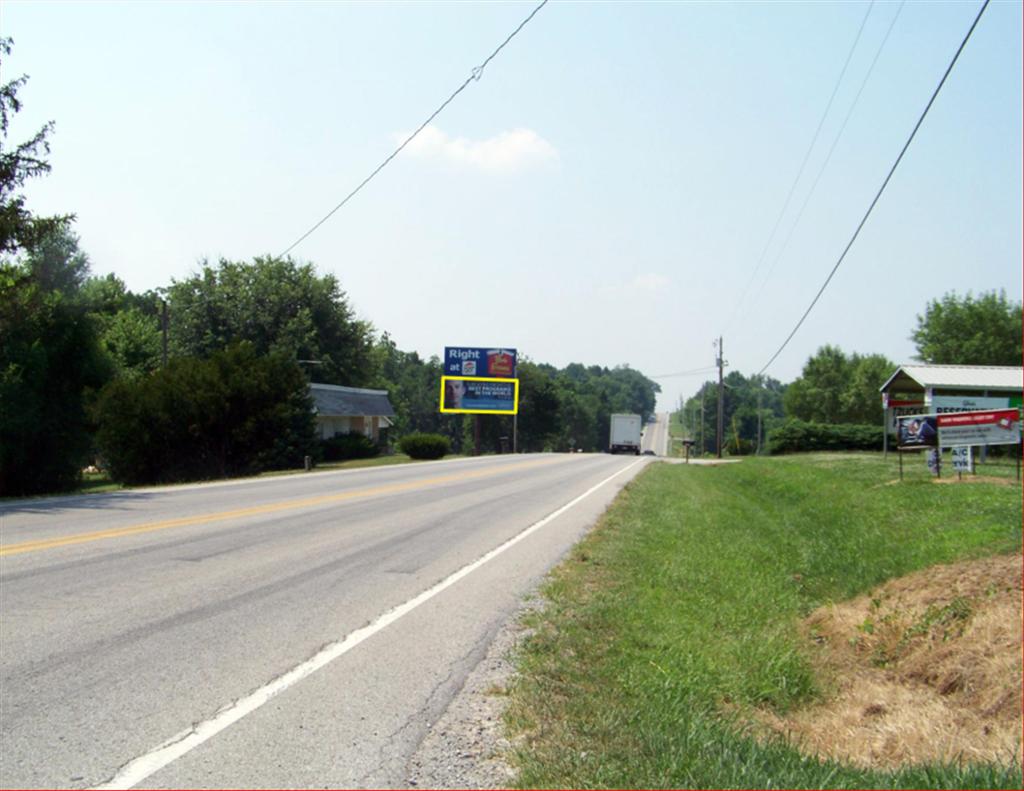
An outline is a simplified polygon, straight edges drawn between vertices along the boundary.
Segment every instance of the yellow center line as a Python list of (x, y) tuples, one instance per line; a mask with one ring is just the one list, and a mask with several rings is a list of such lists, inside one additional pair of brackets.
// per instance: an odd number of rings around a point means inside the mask
[(0, 546), (0, 557), (150, 532), (178, 527), (199, 525), (251, 516), (263, 515), (362, 498), (408, 491), (449, 483), (493, 476), (514, 470), (525, 469), (557, 463), (562, 459), (525, 462), (505, 467), (452, 474), (401, 483), (397, 483), (340, 493), (278, 502), (264, 505), (194, 516), (177, 518), (50, 539), (44, 539)]

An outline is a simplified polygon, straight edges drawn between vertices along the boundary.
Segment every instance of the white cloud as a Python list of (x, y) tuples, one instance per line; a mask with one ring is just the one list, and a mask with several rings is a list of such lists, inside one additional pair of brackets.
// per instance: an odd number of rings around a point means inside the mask
[[(483, 140), (471, 140), (463, 137), (453, 138), (437, 127), (429, 125), (405, 148), (405, 153), (422, 158), (438, 159), (478, 168), (489, 172), (511, 172), (536, 163), (558, 159), (557, 150), (533, 130), (522, 128), (503, 132)], [(398, 141), (404, 140), (407, 135), (395, 135)]]

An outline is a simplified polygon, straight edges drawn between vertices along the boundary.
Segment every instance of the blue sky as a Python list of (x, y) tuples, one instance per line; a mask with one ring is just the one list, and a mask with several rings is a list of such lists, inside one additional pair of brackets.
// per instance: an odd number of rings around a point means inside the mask
[[(445, 345), (509, 346), (542, 363), (629, 364), (650, 376), (712, 365), (712, 339), (723, 334), (728, 367), (752, 375), (768, 361), (811, 300), (850, 237), (981, 5), (972, 2), (842, 3), (550, 3), (408, 149), (292, 254), (338, 277), (359, 316), (392, 334), (400, 348), (439, 355)], [(1, 78), (31, 75), (10, 139), (22, 140), (48, 119), (56, 120), (49, 176), (31, 184), (28, 204), (38, 213), (72, 212), (95, 273), (116, 272), (134, 291), (159, 287), (193, 272), (202, 258), (244, 259), (281, 252), (335, 205), (439, 105), (533, 8), (536, 3), (60, 3), (7, 0), (0, 6), (0, 33), (16, 41)], [(788, 382), (823, 343), (909, 362), (915, 350), (908, 337), (928, 301), (945, 293), (1001, 289), (1021, 299), (1022, 4), (993, 1), (860, 238), (806, 324), (766, 373)], [(770, 236), (862, 22), (863, 32), (777, 232)], [(661, 409), (696, 391), (702, 378), (662, 378)], [(813, 192), (809, 192), (862, 84), (864, 89)], [(869, 80), (863, 81), (891, 25)]]

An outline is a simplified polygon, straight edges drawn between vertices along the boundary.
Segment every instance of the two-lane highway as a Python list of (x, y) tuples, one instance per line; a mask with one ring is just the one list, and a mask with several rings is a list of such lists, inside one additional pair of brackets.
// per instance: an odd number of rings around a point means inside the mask
[(0, 506), (0, 785), (7, 787), (384, 787), (402, 784), (409, 757), (520, 599), (597, 518), (620, 488), (644, 466), (634, 458), (575, 454), (496, 457), (14, 503)]
[(652, 451), (656, 456), (669, 456), (669, 432), (668, 427), (669, 413), (655, 413), (651, 422), (644, 426), (641, 438), (641, 451)]

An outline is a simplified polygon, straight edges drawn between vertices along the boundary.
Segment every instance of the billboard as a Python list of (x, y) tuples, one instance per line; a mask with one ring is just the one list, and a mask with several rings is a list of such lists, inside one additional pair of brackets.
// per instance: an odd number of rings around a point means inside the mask
[(939, 414), (937, 419), (941, 448), (960, 445), (985, 445), (1016, 444), (1020, 443), (1020, 411), (1015, 409), (1007, 409)]
[(518, 390), (519, 380), (512, 378), (494, 378), (459, 376), (441, 376), (440, 412), (450, 414), (483, 414), (516, 415), (518, 410)]
[(913, 415), (898, 417), (898, 445), (900, 449), (918, 449), (938, 446), (938, 430), (935, 415)]
[(447, 376), (464, 377), (514, 379), (516, 375), (517, 354), (516, 349), (468, 347), (445, 347), (443, 367), (443, 374)]

